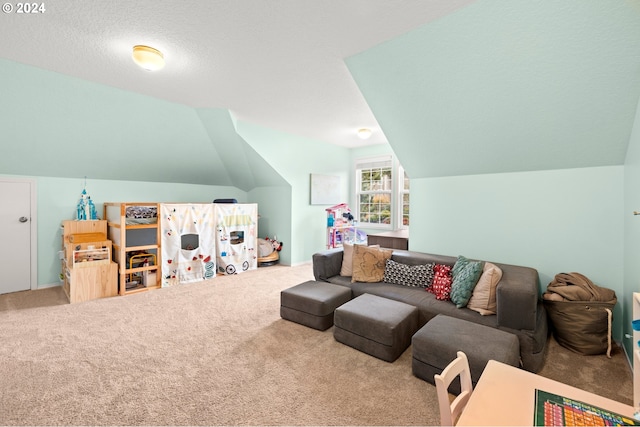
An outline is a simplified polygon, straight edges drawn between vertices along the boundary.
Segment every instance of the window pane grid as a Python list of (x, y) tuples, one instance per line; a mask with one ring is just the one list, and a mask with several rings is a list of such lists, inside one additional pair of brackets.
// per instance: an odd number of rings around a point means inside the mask
[(359, 182), (358, 188), (359, 212), (359, 222), (367, 224), (391, 224), (391, 206), (393, 182), (392, 179), (392, 170), (390, 166), (385, 166), (381, 167), (374, 167), (358, 170)]

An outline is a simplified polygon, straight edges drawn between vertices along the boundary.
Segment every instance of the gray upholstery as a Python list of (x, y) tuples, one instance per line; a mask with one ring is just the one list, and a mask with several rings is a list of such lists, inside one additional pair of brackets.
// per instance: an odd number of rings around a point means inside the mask
[[(495, 360), (517, 367), (520, 363), (520, 349), (518, 337), (513, 334), (493, 328), (442, 315), (438, 315), (418, 331), (412, 338), (412, 372), (417, 377), (434, 384), (434, 375), (439, 374), (450, 362), (456, 358), (458, 351), (462, 351), (467, 355), (474, 387), (479, 379), (488, 361)], [(453, 382), (449, 390), (456, 395), (460, 392), (460, 386), (458, 382)]]
[(333, 325), (334, 310), (339, 306), (350, 300), (352, 295), (351, 290), (345, 287), (324, 282), (308, 281), (282, 291), (281, 294), (281, 301), (280, 314), (283, 319), (290, 320), (309, 327), (320, 330), (325, 330)]
[(412, 335), (418, 330), (418, 309), (414, 306), (368, 294), (364, 294), (336, 308), (334, 319), (334, 336), (337, 341), (389, 362), (396, 360), (410, 345)]
[[(351, 283), (351, 277), (340, 276), (343, 253), (342, 247), (313, 254), (313, 269), (316, 280), (324, 281), (351, 288), (354, 298), (366, 293), (402, 302), (416, 306), (420, 311), (419, 322), (421, 327), (440, 313), (515, 334), (520, 342), (520, 352), (523, 368), (536, 373), (542, 368), (548, 335), (547, 316), (540, 297), (538, 272), (532, 268), (492, 262), (503, 270), (503, 276), (496, 289), (497, 301), (497, 315), (484, 316), (467, 308), (456, 308), (453, 303), (436, 300), (434, 295), (421, 289), (381, 282), (377, 283)], [(411, 265), (434, 262), (453, 266), (457, 258), (455, 257), (400, 250), (393, 250), (392, 260)]]

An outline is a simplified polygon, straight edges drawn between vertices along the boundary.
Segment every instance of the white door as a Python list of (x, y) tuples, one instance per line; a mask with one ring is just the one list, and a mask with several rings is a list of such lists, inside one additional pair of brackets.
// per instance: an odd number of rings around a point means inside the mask
[(0, 237), (0, 270), (3, 276), (0, 282), (0, 294), (31, 289), (31, 196), (32, 186), (30, 182), (16, 181), (0, 181)]

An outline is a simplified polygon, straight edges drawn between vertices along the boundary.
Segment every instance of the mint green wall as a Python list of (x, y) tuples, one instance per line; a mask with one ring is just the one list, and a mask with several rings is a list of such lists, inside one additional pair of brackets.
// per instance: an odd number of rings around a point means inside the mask
[[(275, 217), (275, 212), (282, 209), (282, 203), (288, 203), (285, 210), (291, 212), (290, 188), (286, 182), (236, 131), (233, 117), (227, 109), (216, 108), (196, 109), (59, 74), (6, 60), (0, 59), (0, 167), (0, 174), (37, 177), (39, 205), (38, 285), (57, 283), (59, 266), (55, 256), (60, 247), (59, 236), (60, 220), (73, 218), (73, 210), (82, 189), (83, 177), (89, 178), (89, 190), (94, 201), (210, 202), (215, 198), (235, 198), (241, 201), (261, 203), (259, 208)], [(253, 189), (256, 200), (249, 200), (246, 192)], [(273, 233), (282, 227), (275, 223)]]
[[(620, 166), (438, 178), (424, 178), (411, 181), (411, 208), (410, 247), (414, 250), (454, 256), (463, 255), (473, 258), (532, 267), (539, 270), (541, 293), (557, 273), (575, 271), (584, 274), (597, 284), (615, 290), (619, 298), (624, 295), (623, 278), (623, 182), (624, 168)], [(614, 338), (618, 340), (622, 337), (622, 307), (619, 303), (614, 312)]]
[[(350, 170), (350, 157), (348, 149), (322, 143), (249, 123), (239, 121), (235, 124), (238, 132), (291, 186), (291, 205), (281, 207), (284, 211), (280, 222), (285, 226), (284, 222), (288, 216), (292, 222), (287, 226), (291, 231), (290, 242), (285, 241), (285, 245), (290, 245), (291, 255), (290, 261), (293, 265), (309, 261), (314, 253), (326, 247), (326, 206), (310, 205), (310, 174), (314, 173), (340, 176), (343, 201), (347, 201), (349, 196), (348, 189)], [(286, 235), (273, 228), (270, 232)], [(269, 208), (273, 212), (275, 208)]]
[(291, 207), (292, 203), (292, 187), (288, 185), (275, 187), (258, 187), (248, 192), (248, 198), (253, 202), (258, 204), (259, 218), (258, 222), (259, 238), (275, 237), (284, 244), (280, 253), (280, 264), (287, 265), (291, 265), (292, 261), (292, 211)]
[[(639, 101), (625, 163), (624, 186), (624, 208), (623, 212), (625, 241), (624, 246), (624, 302), (623, 333), (632, 335), (633, 333), (630, 322), (633, 318), (632, 301), (631, 296), (633, 292), (640, 292), (640, 216), (633, 215), (633, 211), (640, 211), (640, 103)], [(632, 351), (635, 344), (632, 339), (624, 339), (625, 348), (632, 361)]]
[[(84, 179), (76, 179), (49, 177), (34, 177), (36, 181), (38, 218), (38, 287), (59, 283), (60, 264), (57, 252), (61, 247), (61, 239), (60, 228), (62, 220), (75, 218), (75, 207), (84, 186)], [(210, 203), (216, 197), (235, 197), (241, 202), (247, 202), (247, 194), (233, 187), (129, 181), (88, 180), (86, 190), (96, 204), (99, 216), (102, 218), (103, 202), (161, 202)]]

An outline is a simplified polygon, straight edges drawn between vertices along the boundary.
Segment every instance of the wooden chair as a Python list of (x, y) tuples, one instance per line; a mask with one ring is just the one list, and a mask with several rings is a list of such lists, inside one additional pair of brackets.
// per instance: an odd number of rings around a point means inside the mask
[[(473, 388), (468, 360), (464, 352), (458, 350), (457, 357), (441, 373), (434, 375), (434, 379), (437, 391), (442, 426), (454, 426), (465, 407), (472, 393)], [(460, 394), (456, 396), (454, 400), (450, 403), (448, 388), (454, 379), (459, 376), (460, 378)]]

